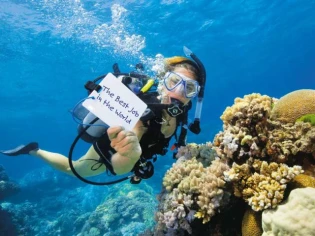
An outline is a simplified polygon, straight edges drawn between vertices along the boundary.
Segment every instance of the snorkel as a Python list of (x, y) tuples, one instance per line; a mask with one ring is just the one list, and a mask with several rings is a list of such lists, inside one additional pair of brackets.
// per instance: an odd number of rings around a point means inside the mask
[(189, 130), (192, 132), (196, 134), (199, 134), (201, 130), (200, 127), (200, 120), (202, 108), (204, 93), (205, 86), (206, 80), (206, 73), (205, 68), (203, 64), (197, 56), (189, 49), (185, 46), (184, 45), (183, 50), (184, 52), (187, 57), (191, 57), (196, 63), (198, 67), (200, 75), (200, 90), (198, 96), (198, 100), (196, 106), (195, 115), (193, 123), (189, 124)]

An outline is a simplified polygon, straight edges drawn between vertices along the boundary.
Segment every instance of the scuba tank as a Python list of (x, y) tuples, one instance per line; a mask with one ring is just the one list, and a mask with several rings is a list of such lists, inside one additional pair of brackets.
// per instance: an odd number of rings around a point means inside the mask
[[(72, 112), (75, 118), (79, 120), (80, 122), (77, 129), (80, 134), (84, 129), (85, 131), (81, 134), (81, 139), (89, 143), (93, 143), (105, 133), (109, 126), (92, 113), (87, 110), (82, 104), (82, 100), (75, 108)], [(138, 95), (146, 92), (155, 84), (154, 80), (147, 77), (146, 81), (147, 83), (143, 85), (144, 78), (139, 78), (139, 75), (143, 74), (132, 74), (126, 75), (126, 73), (117, 73), (114, 74), (117, 78), (119, 80), (133, 92)], [(96, 82), (95, 80), (99, 80), (106, 77), (106, 75), (94, 79), (94, 82), (88, 81), (85, 86), (90, 92), (90, 89), (94, 90), (98, 90)]]
[[(78, 133), (82, 132), (85, 128), (89, 127), (83, 134), (80, 138), (86, 142), (91, 143), (95, 142), (99, 138), (105, 133), (108, 127), (102, 120), (98, 119), (95, 115), (90, 112), (85, 116), (85, 117), (82, 122), (82, 124), (78, 125)], [(93, 124), (94, 125), (91, 125), (93, 120), (94, 120), (97, 119)]]

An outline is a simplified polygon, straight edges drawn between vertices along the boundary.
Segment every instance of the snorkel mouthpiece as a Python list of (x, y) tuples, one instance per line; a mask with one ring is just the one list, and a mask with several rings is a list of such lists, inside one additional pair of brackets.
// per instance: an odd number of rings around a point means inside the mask
[(187, 57), (191, 57), (196, 63), (199, 69), (200, 75), (200, 90), (198, 96), (198, 102), (197, 100), (195, 115), (194, 122), (189, 125), (189, 130), (194, 133), (197, 134), (199, 134), (201, 130), (200, 127), (200, 121), (202, 106), (204, 94), (205, 85), (206, 81), (206, 72), (204, 66), (198, 57), (189, 49), (185, 46), (184, 45), (183, 50), (184, 52)]

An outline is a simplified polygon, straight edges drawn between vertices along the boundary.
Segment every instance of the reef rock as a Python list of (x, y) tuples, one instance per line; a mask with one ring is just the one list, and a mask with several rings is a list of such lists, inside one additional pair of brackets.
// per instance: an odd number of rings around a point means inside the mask
[(20, 188), (17, 184), (9, 180), (9, 178), (6, 173), (3, 167), (3, 166), (0, 165), (0, 201), (19, 192)]

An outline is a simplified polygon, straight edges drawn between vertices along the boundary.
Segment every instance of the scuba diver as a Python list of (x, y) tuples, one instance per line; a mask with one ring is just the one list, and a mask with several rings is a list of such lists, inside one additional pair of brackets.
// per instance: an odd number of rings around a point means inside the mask
[[(175, 148), (186, 145), (186, 141), (187, 129), (196, 134), (200, 133), (200, 118), (206, 78), (206, 74), (204, 66), (195, 54), (184, 46), (186, 57), (178, 56), (165, 59), (163, 77), (159, 80), (155, 91), (148, 91), (148, 86), (146, 85), (136, 91), (133, 90), (134, 81), (138, 81), (142, 79), (150, 81), (148, 76), (143, 77), (143, 74), (131, 73), (120, 73), (117, 63), (114, 67), (114, 76), (122, 78), (122, 82), (137, 94), (140, 99), (146, 103), (148, 107), (140, 119), (132, 130), (126, 130), (120, 126), (109, 127), (93, 126), (93, 124), (98, 118), (95, 119), (87, 125), (79, 125), (79, 134), (70, 149), (68, 157), (61, 154), (40, 149), (37, 142), (32, 142), (26, 145), (21, 145), (11, 150), (1, 151), (0, 153), (10, 156), (15, 156), (26, 154), (42, 159), (51, 166), (56, 169), (63, 172), (77, 177), (87, 183), (98, 185), (104, 185), (116, 183), (129, 179), (131, 183), (135, 184), (139, 183), (142, 179), (150, 178), (154, 172), (154, 167), (152, 163), (156, 160), (157, 155), (165, 155), (170, 141), (173, 136), (176, 139)], [(101, 183), (91, 181), (85, 178), (87, 177), (98, 175), (104, 172), (110, 173), (113, 175), (119, 175), (133, 173), (129, 176), (114, 181)], [(72, 160), (72, 152), (76, 143), (80, 138), (92, 144), (85, 154), (77, 160)], [(192, 105), (191, 100), (197, 96), (197, 101), (194, 121), (188, 125), (188, 112)], [(90, 80), (85, 86), (90, 93), (94, 90), (98, 90), (96, 81), (105, 76), (101, 76), (92, 82)], [(180, 128), (180, 136), (177, 135), (177, 128)], [(89, 128), (93, 128), (94, 132), (88, 132)], [(153, 85), (150, 82), (149, 88)]]

